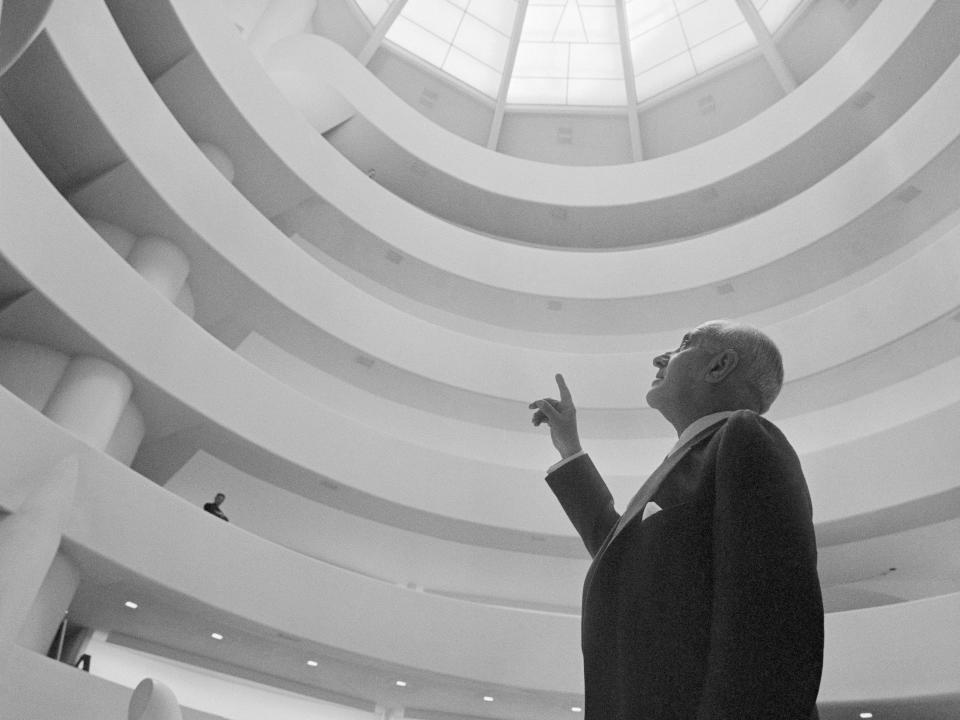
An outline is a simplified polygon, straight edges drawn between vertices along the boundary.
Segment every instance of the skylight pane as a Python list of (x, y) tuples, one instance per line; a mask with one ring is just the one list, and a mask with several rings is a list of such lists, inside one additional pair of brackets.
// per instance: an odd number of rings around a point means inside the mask
[(380, 21), (390, 4), (389, 0), (357, 0), (357, 5), (372, 24), (375, 25)]
[(697, 72), (703, 72), (743, 53), (757, 46), (755, 37), (750, 29), (745, 23), (730, 29), (703, 43), (692, 48), (691, 53)]
[(695, 76), (696, 71), (689, 53), (683, 53), (637, 76), (636, 81), (636, 93), (638, 101), (643, 101), (683, 82)]
[(501, 74), (487, 65), (452, 47), (443, 68), (445, 71), (470, 85), (488, 96), (495, 98), (499, 89)]
[(508, 38), (512, 33), (517, 10), (517, 0), (472, 0), (469, 5), (468, 13), (495, 29)]
[(466, 14), (454, 40), (453, 45), (493, 68), (498, 70), (502, 68), (507, 54), (509, 43), (508, 38), (485, 24)]
[(672, 0), (627, 0), (625, 4), (628, 30), (628, 37), (632, 39), (639, 35), (660, 25), (677, 16), (676, 8)]
[(449, 44), (421, 27), (400, 16), (390, 27), (385, 38), (417, 56), (439, 67), (445, 59), (449, 48)]
[(576, 2), (568, 2), (563, 8), (554, 35), (553, 40), (559, 42), (587, 42), (589, 41), (583, 21), (581, 12), (579, 6)]
[(568, 44), (552, 43), (521, 43), (518, 48), (514, 69), (514, 78), (563, 78), (567, 77), (569, 61), (569, 48)]
[(528, 7), (525, 15), (521, 35), (521, 41), (536, 41), (551, 42), (560, 19), (562, 7), (536, 6), (531, 3)]
[(535, 78), (521, 78), (514, 76), (511, 81), (507, 99), (509, 103), (526, 104), (552, 104), (561, 105), (566, 104), (566, 91), (567, 81), (563, 79)]
[(688, 51), (681, 25), (679, 20), (675, 18), (638, 36), (631, 41), (631, 50), (635, 74), (639, 74), (677, 55)]
[(623, 79), (623, 63), (619, 45), (603, 44), (571, 44), (570, 48), (569, 69), (569, 77), (578, 78)]
[(734, 0), (705, 0), (685, 13), (681, 11), (681, 20), (687, 41), (691, 47), (695, 46), (737, 25), (745, 22), (745, 18)]
[(754, 4), (758, 7), (759, 13), (768, 29), (772, 33), (776, 33), (797, 7), (801, 4), (802, 0), (766, 0), (766, 2), (762, 2), (754, 0)]
[(622, 80), (584, 80), (572, 78), (569, 81), (567, 103), (572, 105), (607, 106), (622, 106), (626, 104), (626, 90)]
[(400, 17), (412, 22), (433, 33), (443, 39), (449, 41), (453, 39), (463, 16), (463, 11), (447, 0), (408, 0), (402, 12)]
[(581, 7), (580, 12), (588, 40), (592, 43), (619, 43), (619, 35), (616, 11), (615, 7)]

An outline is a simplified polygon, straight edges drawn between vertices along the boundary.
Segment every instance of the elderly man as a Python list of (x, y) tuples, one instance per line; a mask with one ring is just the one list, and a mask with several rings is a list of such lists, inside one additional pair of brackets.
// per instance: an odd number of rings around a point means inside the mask
[(823, 653), (823, 612), (809, 494), (797, 456), (781, 432), (762, 416), (779, 393), (783, 377), (780, 353), (768, 337), (754, 328), (726, 321), (712, 321), (687, 332), (678, 348), (655, 357), (656, 374), (646, 398), (677, 429), (678, 442), (620, 515), (596, 467), (580, 447), (573, 399), (561, 375), (556, 376), (561, 399), (545, 398), (532, 403), (534, 426), (546, 422), (562, 459), (548, 471), (547, 481), (593, 557), (583, 588), (582, 627), (587, 720), (806, 720), (815, 716)]

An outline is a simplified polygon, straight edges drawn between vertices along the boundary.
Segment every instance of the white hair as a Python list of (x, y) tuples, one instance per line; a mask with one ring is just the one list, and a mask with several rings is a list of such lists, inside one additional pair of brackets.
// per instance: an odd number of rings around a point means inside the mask
[(782, 387), (784, 375), (782, 359), (780, 352), (776, 345), (766, 334), (751, 326), (727, 320), (713, 320), (697, 326), (693, 332), (696, 339), (719, 350), (732, 349), (738, 353), (743, 370), (742, 376), (746, 388), (753, 398), (754, 405), (753, 409), (762, 414), (768, 410), (778, 395)]

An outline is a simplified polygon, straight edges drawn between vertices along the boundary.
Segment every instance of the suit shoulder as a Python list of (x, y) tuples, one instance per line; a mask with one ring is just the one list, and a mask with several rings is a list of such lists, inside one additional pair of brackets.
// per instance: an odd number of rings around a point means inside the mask
[(720, 454), (749, 455), (767, 457), (775, 456), (791, 462), (797, 461), (796, 452), (781, 430), (773, 423), (752, 410), (739, 410), (732, 415), (717, 434), (717, 448)]
[(743, 409), (735, 412), (729, 417), (722, 430), (726, 434), (739, 434), (762, 436), (766, 436), (772, 440), (786, 441), (782, 431), (773, 423), (755, 411), (747, 409)]

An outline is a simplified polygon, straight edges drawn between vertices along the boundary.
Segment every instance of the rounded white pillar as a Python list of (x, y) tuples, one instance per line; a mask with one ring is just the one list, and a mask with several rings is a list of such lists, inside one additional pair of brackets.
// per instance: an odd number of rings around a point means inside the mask
[(284, 38), (309, 31), (312, 19), (317, 7), (317, 0), (272, 0), (263, 12), (250, 33), (247, 42), (254, 55), (262, 62), (271, 47)]
[(120, 462), (129, 466), (134, 459), (145, 434), (145, 422), (142, 414), (138, 407), (131, 401), (129, 401), (120, 416), (113, 434), (105, 448), (106, 453)]
[(174, 302), (175, 306), (190, 318), (194, 318), (195, 314), (195, 300), (189, 284), (185, 283), (179, 294)]
[[(20, 506), (17, 511), (0, 521), (0, 645), (16, 640), (36, 601), (57, 553), (63, 532), (72, 508), (79, 472), (79, 463), (77, 457), (69, 457), (57, 464), (43, 477), (39, 478), (35, 490)], [(56, 585), (66, 587), (61, 572), (57, 571)], [(53, 621), (54, 634), (59, 620), (57, 616)]]
[(125, 229), (96, 218), (85, 218), (86, 222), (94, 229), (109, 246), (123, 258), (127, 258), (138, 238)]
[(75, 594), (80, 581), (80, 573), (75, 563), (62, 553), (58, 552), (55, 556), (39, 589), (30, 610), (17, 635), (17, 644), (25, 648), (45, 655), (56, 634), (58, 628)]
[(197, 147), (226, 179), (232, 184), (235, 176), (235, 169), (234, 164), (228, 155), (222, 149), (215, 145), (207, 142), (198, 142)]
[(189, 257), (178, 247), (168, 239), (152, 236), (140, 239), (134, 245), (127, 259), (131, 266), (155, 289), (169, 301), (174, 302), (183, 288), (190, 270)]
[(98, 358), (87, 356), (77, 356), (72, 359), (45, 407), (44, 414), (94, 447), (101, 450), (105, 449), (116, 428), (119, 419), (131, 395), (132, 385), (127, 375), (114, 365)]
[(165, 685), (149, 677), (140, 682), (134, 690), (128, 708), (128, 720), (183, 720), (180, 706), (172, 690)]
[(0, 384), (36, 410), (42, 411), (63, 375), (70, 361), (70, 356), (42, 345), (19, 340), (0, 338)]

